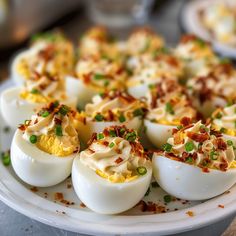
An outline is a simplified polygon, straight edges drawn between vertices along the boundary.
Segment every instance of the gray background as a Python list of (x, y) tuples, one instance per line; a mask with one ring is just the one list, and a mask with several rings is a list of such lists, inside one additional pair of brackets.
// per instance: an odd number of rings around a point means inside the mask
[[(0, 236), (25, 236), (29, 235), (42, 236), (54, 235), (59, 236), (69, 236), (82, 235), (62, 230), (49, 226), (43, 224), (22, 215), (11, 209), (0, 201)], [(169, 44), (175, 44), (178, 40), (181, 34), (181, 30), (179, 24), (179, 13), (184, 2), (183, 0), (172, 0), (170, 1), (166, 1), (166, 3), (155, 11), (151, 16), (150, 25), (156, 30), (164, 36)], [(61, 22), (60, 26), (70, 37), (76, 40), (78, 35), (92, 24), (86, 18), (82, 10), (77, 15), (73, 15), (73, 16), (70, 20), (65, 22)], [(176, 236), (184, 236), (188, 235), (195, 236), (216, 236), (221, 235), (233, 219), (234, 216), (230, 216), (221, 221), (207, 227), (201, 228), (201, 229), (179, 234), (176, 234)], [(0, 62), (0, 77), (6, 76), (7, 72), (7, 67), (8, 61)]]

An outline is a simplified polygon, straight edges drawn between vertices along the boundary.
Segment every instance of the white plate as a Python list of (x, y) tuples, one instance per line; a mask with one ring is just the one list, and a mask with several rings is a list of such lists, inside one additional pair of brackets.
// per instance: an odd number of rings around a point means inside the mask
[(211, 42), (215, 50), (222, 55), (226, 57), (228, 57), (236, 59), (236, 48), (225, 44), (223, 44), (217, 41), (209, 34), (208, 30), (204, 27), (200, 21), (198, 13), (200, 9), (204, 9), (206, 7), (210, 7), (208, 6), (212, 4), (213, 0), (203, 0), (205, 1), (197, 0), (192, 0), (194, 1), (189, 1), (184, 7), (182, 10), (181, 15), (181, 22), (184, 29), (188, 32), (193, 33), (207, 41)]
[[(142, 234), (155, 235), (172, 234), (190, 230), (207, 225), (219, 220), (236, 211), (236, 186), (231, 188), (230, 192), (205, 202), (187, 202), (183, 200), (177, 200), (166, 205), (167, 213), (154, 214), (151, 212), (143, 212), (137, 207), (123, 214), (112, 216), (99, 215), (80, 205), (81, 203), (75, 194), (73, 189), (66, 186), (71, 183), (70, 178), (56, 186), (48, 188), (38, 188), (37, 193), (30, 190), (31, 186), (25, 184), (17, 178), (11, 167), (5, 167), (0, 162), (0, 199), (9, 206), (21, 213), (29, 217), (49, 225), (63, 229), (81, 233), (99, 235), (107, 235), (122, 234), (133, 235)], [(150, 194), (143, 199), (146, 201), (152, 201), (164, 206), (163, 197), (166, 194), (160, 187), (152, 188)], [(1, 147), (4, 151), (9, 148), (12, 135), (12, 131), (7, 133), (3, 132), (4, 128), (4, 122), (0, 119), (0, 139)], [(54, 202), (54, 192), (62, 192), (65, 199), (76, 204), (66, 207), (64, 203)], [(11, 85), (12, 81), (8, 81), (0, 87), (0, 90)], [(186, 212), (192, 211), (195, 215), (191, 218)], [(220, 208), (219, 205), (224, 205), (224, 208)], [(174, 211), (175, 207), (180, 210)], [(47, 198), (44, 197), (47, 192)]]

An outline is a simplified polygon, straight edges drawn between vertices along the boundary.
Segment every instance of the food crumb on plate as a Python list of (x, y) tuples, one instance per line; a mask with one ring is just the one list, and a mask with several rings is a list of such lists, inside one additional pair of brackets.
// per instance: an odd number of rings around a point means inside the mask
[(194, 212), (192, 211), (187, 211), (186, 213), (189, 217), (193, 217), (194, 216)]
[(223, 209), (224, 207), (224, 205), (219, 204), (218, 207)]
[(35, 187), (31, 187), (30, 190), (33, 192), (38, 192), (39, 191), (37, 187), (33, 186)]
[(60, 201), (64, 199), (64, 197), (63, 193), (59, 192), (56, 192), (54, 195), (54, 200), (56, 201)]

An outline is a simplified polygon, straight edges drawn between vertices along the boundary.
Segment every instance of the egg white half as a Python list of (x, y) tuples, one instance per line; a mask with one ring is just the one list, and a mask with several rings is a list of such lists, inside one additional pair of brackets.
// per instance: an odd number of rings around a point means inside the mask
[(76, 193), (80, 199), (87, 207), (96, 212), (102, 214), (117, 214), (125, 211), (133, 207), (142, 199), (146, 192), (150, 184), (151, 179), (152, 175), (152, 171), (151, 167), (147, 168), (147, 173), (143, 176), (141, 176), (134, 180), (129, 182), (121, 183), (112, 183), (96, 174), (93, 170), (81, 163), (79, 156), (74, 159), (72, 170), (72, 180), (74, 189)]
[(127, 92), (128, 90), (128, 93), (137, 99), (142, 98), (140, 97), (145, 97), (147, 94), (149, 90), (148, 85), (144, 83), (143, 84), (139, 84), (134, 86), (128, 87)]
[(66, 157), (59, 157), (52, 155), (40, 150), (33, 144), (23, 139), (22, 135), (22, 131), (17, 130), (13, 138), (11, 146), (11, 162), (14, 170), (17, 175), (21, 179), (25, 182), (31, 185), (41, 187), (47, 187), (55, 185), (61, 182), (68, 177), (71, 173), (71, 171), (73, 160), (76, 154), (71, 155)]
[(154, 154), (152, 159), (153, 169), (153, 173), (156, 180), (161, 187), (168, 193), (178, 198), (189, 200), (203, 200), (208, 199), (214, 197), (223, 193), (232, 187), (236, 182), (236, 169), (230, 169), (225, 172), (217, 170), (211, 170), (207, 173), (203, 172), (201, 168), (178, 161), (172, 160), (168, 158)]
[(172, 129), (176, 127), (175, 126), (160, 124), (153, 122), (147, 119), (144, 120), (145, 132), (147, 136), (150, 141), (155, 147), (159, 148), (163, 147), (161, 146), (166, 143), (168, 138), (170, 138), (172, 134)]
[(20, 87), (14, 87), (6, 90), (2, 92), (0, 99), (1, 109), (1, 113), (5, 121), (10, 127), (15, 128), (21, 123), (28, 119), (34, 114), (35, 110), (42, 106), (43, 106), (44, 103), (31, 103), (24, 99), (20, 98), (20, 93), (23, 89)]
[(99, 92), (97, 91), (89, 86), (88, 86), (81, 81), (80, 79), (77, 79), (71, 76), (66, 76), (66, 92), (69, 97), (73, 97), (76, 98), (77, 103), (80, 108), (84, 108), (87, 103), (91, 102), (93, 96), (97, 94)]

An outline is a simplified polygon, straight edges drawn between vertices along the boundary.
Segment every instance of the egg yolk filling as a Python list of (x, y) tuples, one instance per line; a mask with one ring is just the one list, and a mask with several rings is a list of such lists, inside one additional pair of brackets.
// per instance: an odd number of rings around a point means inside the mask
[(128, 121), (136, 117), (142, 118), (145, 113), (145, 104), (124, 92), (122, 92), (115, 90), (117, 91), (111, 91), (107, 93), (103, 93), (99, 95), (94, 96), (92, 100), (93, 103), (87, 104), (85, 107), (85, 112), (80, 115), (87, 117), (93, 121), (99, 122), (106, 121), (117, 121), (121, 123)]
[(217, 130), (227, 135), (232, 136), (236, 136), (236, 104), (234, 104), (223, 108), (219, 108), (213, 112), (211, 119), (212, 121), (212, 127)]
[(35, 75), (28, 79), (25, 84), (25, 88), (21, 91), (19, 95), (21, 99), (23, 99), (32, 103), (48, 103), (57, 100), (64, 100), (67, 98), (64, 91), (64, 82), (58, 77), (51, 77), (48, 75)]
[(234, 150), (234, 143), (230, 140), (226, 140), (223, 138), (221, 133), (217, 131), (210, 128), (210, 126), (206, 126), (200, 121), (194, 124), (189, 123), (191, 122), (186, 123), (187, 119), (185, 121), (185, 125), (177, 129), (173, 129), (173, 137), (169, 138), (166, 143), (163, 147), (163, 151), (165, 156), (171, 159), (183, 162), (193, 165), (197, 166), (208, 172), (208, 169), (216, 169), (222, 171), (226, 171), (231, 168), (235, 168), (236, 164)]
[(80, 146), (77, 131), (75, 127), (76, 125), (74, 119), (76, 112), (72, 110), (68, 107), (64, 105), (60, 105), (56, 102), (54, 102), (45, 107), (39, 111), (36, 115), (32, 116), (32, 119), (25, 122), (26, 123), (18, 128), (23, 131), (23, 138), (31, 143), (41, 150), (49, 154), (54, 155), (58, 157), (65, 157), (70, 155), (79, 151)]
[(54, 43), (44, 39), (43, 38), (37, 43), (33, 44), (32, 48), (29, 49), (29, 54), (24, 56), (17, 65), (16, 69), (18, 73), (28, 80), (36, 72), (40, 74), (44, 74), (46, 73), (51, 76), (68, 74), (72, 71), (74, 62), (74, 56), (73, 47), (71, 43), (65, 39), (58, 40), (54, 40)]
[(135, 131), (126, 129), (124, 126), (113, 126), (105, 129), (104, 131), (93, 136), (89, 142), (90, 144), (88, 148), (80, 153), (80, 159), (83, 164), (91, 169), (99, 176), (113, 183), (119, 183), (130, 182), (147, 173), (147, 169), (150, 165), (150, 161), (147, 156), (143, 148), (137, 139), (137, 135)]
[(183, 88), (178, 85), (176, 81), (168, 80), (164, 86), (163, 83), (152, 84), (149, 91), (148, 98), (148, 111), (146, 115), (146, 119), (150, 120), (152, 122), (160, 124), (167, 125), (177, 126), (181, 124), (181, 119), (187, 116), (193, 120), (197, 120), (197, 112), (192, 105), (187, 95), (185, 95)]

